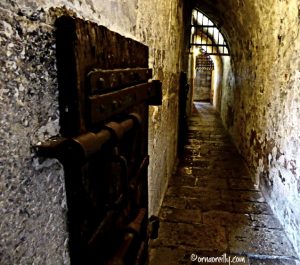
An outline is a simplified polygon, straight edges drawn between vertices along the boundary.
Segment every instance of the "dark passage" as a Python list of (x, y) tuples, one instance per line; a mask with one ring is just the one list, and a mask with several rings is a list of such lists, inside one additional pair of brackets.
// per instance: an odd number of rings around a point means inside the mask
[[(209, 103), (195, 103), (194, 113), (189, 120), (188, 143), (185, 147), (185, 153), (176, 173), (169, 182), (169, 186), (160, 213), (160, 224), (159, 237), (151, 243), (150, 260), (150, 265), (207, 264), (249, 264), (253, 265), (270, 264), (297, 264), (296, 255), (281, 226), (272, 213), (262, 194), (252, 181), (243, 161), (235, 149), (223, 127), (220, 118)], [(225, 253), (227, 258), (231, 257), (231, 262), (198, 262), (203, 257), (224, 257)], [(238, 262), (233, 261), (235, 256), (245, 259)], [(191, 259), (198, 259), (192, 263)]]

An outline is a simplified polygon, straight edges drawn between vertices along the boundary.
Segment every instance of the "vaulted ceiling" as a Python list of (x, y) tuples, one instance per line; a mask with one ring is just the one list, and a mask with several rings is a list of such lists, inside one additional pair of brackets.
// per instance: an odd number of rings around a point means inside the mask
[(257, 0), (250, 0), (246, 1), (242, 0), (190, 0), (190, 7), (191, 9), (195, 8), (201, 11), (213, 21), (227, 40), (230, 48), (231, 48), (234, 41), (237, 46), (239, 42), (249, 40), (257, 28), (258, 30), (261, 26), (261, 22), (258, 15), (261, 9), (269, 7), (268, 3), (262, 3)]

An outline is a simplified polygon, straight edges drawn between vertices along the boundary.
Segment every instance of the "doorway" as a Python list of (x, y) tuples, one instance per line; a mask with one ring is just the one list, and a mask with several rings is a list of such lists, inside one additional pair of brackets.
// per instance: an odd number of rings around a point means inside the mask
[(196, 64), (194, 86), (194, 92), (193, 101), (199, 102), (200, 101), (213, 103), (212, 82), (212, 74), (214, 69), (214, 65), (212, 60), (208, 54), (206, 54), (202, 49), (200, 53), (196, 58)]
[(191, 26), (189, 64), (189, 82), (191, 85), (191, 89), (188, 98), (188, 103), (187, 112), (190, 113), (194, 110), (194, 101), (197, 102), (202, 101), (211, 103), (216, 110), (220, 113), (221, 112), (222, 90), (222, 84), (224, 80), (224, 63), (225, 57), (230, 57), (230, 50), (227, 44), (228, 42), (218, 26), (207, 16), (197, 9), (193, 9), (191, 16)]

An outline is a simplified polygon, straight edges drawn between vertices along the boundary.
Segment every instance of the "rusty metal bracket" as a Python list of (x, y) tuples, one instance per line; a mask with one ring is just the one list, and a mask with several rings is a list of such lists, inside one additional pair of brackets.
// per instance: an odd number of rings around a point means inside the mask
[(42, 143), (37, 143), (39, 144), (32, 146), (33, 150), (38, 156), (43, 157), (52, 158), (56, 158), (60, 160), (60, 157), (58, 157), (58, 154), (63, 155), (66, 149), (66, 144), (67, 138), (61, 137), (54, 137), (56, 138), (52, 138)]
[(143, 225), (145, 224), (147, 216), (147, 209), (143, 208), (141, 208), (137, 214), (137, 215), (133, 221), (127, 226), (124, 232), (124, 235), (121, 241), (121, 244), (119, 248), (113, 258), (113, 259), (108, 262), (109, 265), (122, 264), (134, 264), (132, 259), (132, 261), (131, 262), (125, 263), (126, 257), (130, 256), (130, 252), (133, 251), (136, 240), (137, 237), (140, 236), (140, 232)]
[(90, 125), (98, 124), (109, 117), (116, 115), (120, 113), (133, 106), (145, 101), (150, 105), (161, 105), (162, 99), (161, 82), (157, 80), (153, 80), (152, 82), (140, 84), (134, 86), (128, 87), (119, 91), (114, 92), (101, 95), (93, 95), (88, 98), (90, 109), (90, 114), (88, 115), (90, 118)]
[(152, 239), (156, 239), (158, 236), (159, 228), (160, 224), (159, 221), (160, 223), (159, 217), (152, 215), (149, 219), (148, 225), (148, 229), (149, 237)]
[(95, 69), (88, 73), (88, 77), (90, 89), (90, 94), (94, 95), (101, 94), (114, 91), (129, 86), (135, 85), (141, 83), (147, 82), (152, 76), (152, 69), (144, 68), (129, 68), (125, 69), (112, 69), (114, 70)]
[(53, 139), (41, 144), (35, 146), (34, 148), (37, 154), (40, 156), (55, 158), (59, 159), (61, 161), (67, 160), (72, 160), (84, 162), (90, 157), (94, 154), (101, 150), (102, 146), (106, 143), (111, 140), (116, 143), (123, 138), (123, 135), (128, 131), (139, 125), (142, 119), (139, 114), (135, 113), (130, 113), (125, 121), (119, 122), (110, 122), (103, 126), (103, 129), (96, 133), (92, 132), (88, 132), (84, 134), (75, 137), (69, 138), (61, 138)]

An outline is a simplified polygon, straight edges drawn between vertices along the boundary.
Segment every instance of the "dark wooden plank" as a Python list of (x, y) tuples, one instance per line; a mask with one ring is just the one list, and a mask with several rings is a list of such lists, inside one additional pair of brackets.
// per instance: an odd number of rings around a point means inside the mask
[(148, 68), (148, 47), (136, 41), (129, 39), (107, 29), (94, 23), (67, 16), (62, 16), (56, 22), (57, 32), (56, 30), (57, 48), (58, 79), (60, 94), (61, 132), (63, 136), (74, 136), (86, 132), (88, 128), (85, 121), (86, 109), (86, 102), (88, 94), (86, 83), (86, 76), (94, 68), (102, 69), (141, 68)]

